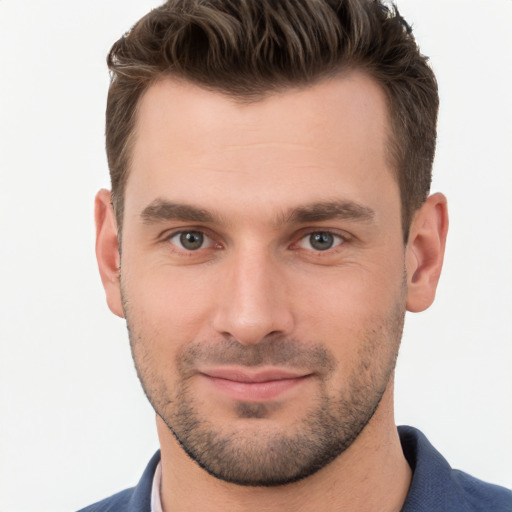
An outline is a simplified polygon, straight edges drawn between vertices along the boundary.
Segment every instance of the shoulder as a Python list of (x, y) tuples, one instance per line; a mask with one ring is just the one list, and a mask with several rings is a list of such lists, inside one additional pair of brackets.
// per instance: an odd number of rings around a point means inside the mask
[(138, 484), (134, 487), (122, 491), (110, 497), (77, 511), (79, 512), (149, 512), (151, 508), (151, 496), (154, 474), (160, 460), (160, 451), (157, 451), (149, 462)]
[(468, 474), (458, 470), (452, 470), (451, 475), (454, 485), (458, 485), (459, 493), (464, 499), (467, 504), (467, 509), (471, 511), (484, 511), (507, 512), (512, 512), (512, 491), (503, 487), (482, 481)]
[(404, 454), (413, 471), (413, 476), (410, 488), (402, 512), (478, 512), (512, 512), (512, 492), (505, 488), (484, 482), (464, 472), (452, 469), (448, 462), (430, 443), (420, 431), (411, 427), (399, 427), (399, 432)]
[(88, 506), (78, 511), (79, 512), (122, 512), (127, 509), (128, 505), (133, 494), (135, 488), (129, 488), (113, 495), (113, 496), (104, 499), (94, 504)]

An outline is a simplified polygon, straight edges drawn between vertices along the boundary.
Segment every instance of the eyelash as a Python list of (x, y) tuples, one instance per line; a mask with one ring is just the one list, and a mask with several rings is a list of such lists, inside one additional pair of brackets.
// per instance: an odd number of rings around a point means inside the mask
[[(217, 242), (202, 229), (189, 229), (183, 230), (184, 229), (171, 233), (164, 237), (164, 241), (169, 242), (173, 246), (177, 248), (182, 254), (191, 255), (200, 251), (200, 250), (212, 247), (218, 249), (222, 248), (221, 244)], [(174, 238), (182, 236), (188, 234), (195, 234), (193, 233), (202, 235), (205, 239), (211, 241), (208, 247), (201, 246), (196, 249), (187, 249), (183, 247), (172, 241)]]
[[(337, 250), (340, 246), (346, 243), (349, 238), (339, 233), (326, 230), (314, 230), (316, 231), (311, 231), (301, 236), (298, 242), (294, 243), (293, 246), (297, 246), (306, 250), (310, 250), (316, 254), (328, 253), (332, 254), (332, 252)], [(301, 244), (305, 243), (310, 245), (313, 245), (312, 235), (317, 235), (318, 239), (321, 235), (325, 240), (326, 234), (328, 237), (332, 237), (332, 246), (322, 249), (316, 249), (305, 247), (301, 247)]]
[[(346, 243), (350, 241), (350, 237), (347, 234), (332, 230), (326, 229), (325, 230), (317, 229), (300, 233), (300, 237), (288, 247), (292, 250), (299, 250), (303, 249), (315, 254), (316, 257), (322, 257), (322, 255), (331, 255), (341, 249)], [(217, 249), (223, 249), (222, 244), (218, 242), (202, 228), (191, 228), (173, 232), (164, 236), (163, 241), (169, 243), (176, 251), (185, 256), (192, 256), (204, 249), (212, 248)], [(175, 237), (195, 233), (200, 234), (210, 241), (209, 246), (205, 247), (201, 246), (196, 249), (187, 249), (182, 246), (180, 247), (179, 242), (172, 242)], [(312, 248), (300, 247), (302, 242), (308, 243), (307, 239), (313, 235), (327, 235), (333, 237), (333, 246), (325, 249), (320, 249), (316, 250)]]

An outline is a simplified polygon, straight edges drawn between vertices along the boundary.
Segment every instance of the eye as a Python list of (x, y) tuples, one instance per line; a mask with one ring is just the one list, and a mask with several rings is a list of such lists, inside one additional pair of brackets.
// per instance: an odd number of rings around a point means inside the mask
[(302, 238), (298, 244), (300, 248), (307, 249), (312, 249), (316, 251), (325, 251), (342, 244), (344, 241), (342, 237), (329, 232), (318, 231), (310, 233)]
[(213, 245), (213, 241), (201, 231), (192, 231), (185, 231), (179, 232), (170, 237), (170, 242), (178, 247), (187, 251), (195, 251), (199, 249)]

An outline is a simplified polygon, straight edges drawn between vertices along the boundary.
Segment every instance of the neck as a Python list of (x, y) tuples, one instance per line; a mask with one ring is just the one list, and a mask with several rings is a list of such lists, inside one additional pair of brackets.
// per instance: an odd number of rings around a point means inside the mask
[(157, 417), (157, 423), (162, 455), (162, 477), (161, 498), (164, 512), (184, 512), (200, 510), (204, 512), (219, 512), (229, 510), (236, 512), (260, 512), (273, 511), (288, 512), (347, 511), (368, 512), (378, 510), (382, 512), (399, 512), (405, 500), (412, 474), (403, 454), (393, 418), (392, 383), (385, 393), (375, 415), (351, 446), (331, 463), (313, 475), (293, 484), (275, 487), (246, 487), (224, 482), (208, 474), (186, 455), (161, 419)]

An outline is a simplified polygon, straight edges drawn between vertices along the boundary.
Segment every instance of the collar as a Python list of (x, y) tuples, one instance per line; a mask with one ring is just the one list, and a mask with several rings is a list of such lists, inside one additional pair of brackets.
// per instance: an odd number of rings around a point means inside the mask
[[(509, 490), (493, 485), (484, 483), (459, 470), (453, 470), (441, 454), (436, 450), (419, 430), (409, 426), (399, 426), (398, 430), (403, 452), (413, 472), (410, 488), (401, 512), (430, 512), (434, 511), (471, 512), (478, 510), (508, 510), (512, 499), (512, 494)], [(151, 510), (151, 512), (162, 512), (160, 496), (161, 476), (160, 450), (152, 458), (130, 500), (130, 506), (140, 506), (129, 510)]]

